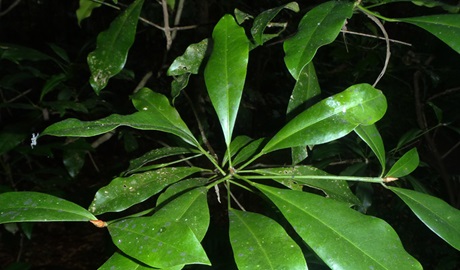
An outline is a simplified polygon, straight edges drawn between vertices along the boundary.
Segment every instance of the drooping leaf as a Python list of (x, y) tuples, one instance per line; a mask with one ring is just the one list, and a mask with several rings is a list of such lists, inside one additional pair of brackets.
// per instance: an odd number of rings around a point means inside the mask
[[(160, 220), (166, 220), (178, 222), (185, 224), (192, 230), (198, 240), (201, 241), (204, 237), (210, 224), (210, 216), (207, 201), (207, 187), (199, 187), (186, 192), (169, 202), (158, 210), (152, 217), (153, 219)], [(191, 180), (187, 179), (182, 182), (186, 182)]]
[(387, 172), (386, 177), (393, 177), (397, 178), (405, 176), (409, 174), (417, 168), (419, 164), (419, 158), (418, 153), (416, 148), (413, 148), (402, 156), (390, 169), (388, 173)]
[(244, 85), (245, 81), (248, 61), (249, 45), (244, 29), (237, 25), (233, 17), (227, 13), (218, 23), (215, 27), (213, 33), (213, 41), (214, 43), (211, 55), (204, 72), (206, 86), (211, 101), (219, 119), (223, 132), (227, 147), (230, 145), (232, 134), (238, 111)]
[(119, 73), (123, 68), (125, 64), (129, 50), (134, 41), (137, 25), (137, 23), (144, 0), (136, 0), (120, 15), (112, 22), (109, 28), (98, 35), (96, 50), (90, 53), (87, 58), (88, 64), (91, 71), (90, 83), (96, 94), (99, 94), (102, 89), (105, 88), (110, 78)]
[(196, 172), (202, 171), (202, 169), (195, 167), (169, 167), (165, 168), (162, 168), (155, 171), (149, 171), (142, 173), (132, 175), (128, 177), (118, 177), (112, 180), (110, 184), (98, 190), (89, 209), (92, 213), (99, 214), (110, 212), (117, 212), (122, 211), (136, 204), (144, 201), (159, 192), (167, 186), (180, 180)]
[(109, 224), (108, 228), (114, 244), (122, 251), (128, 255), (150, 266), (160, 268), (172, 267), (187, 264), (200, 264), (211, 265), (206, 255), (198, 240), (192, 231), (186, 224), (179, 222), (160, 220), (150, 217), (137, 217), (139, 218), (126, 219)]
[[(229, 160), (227, 159), (232, 157), (245, 146), (253, 140), (253, 139), (247, 136), (241, 135), (243, 136), (237, 136), (231, 143), (229, 147), (226, 151), (223, 157), (222, 164), (222, 166), (226, 166), (225, 165), (228, 161)], [(230, 152), (231, 154), (231, 155), (229, 154)]]
[(298, 176), (327, 176), (330, 174), (311, 166), (295, 166), (293, 167), (287, 167), (273, 168), (259, 169), (254, 172), (264, 175), (266, 175), (268, 179), (271, 176), (286, 176), (286, 178), (274, 178), (272, 179), (292, 189), (296, 185), (304, 185), (321, 190), (328, 196), (332, 198), (340, 201), (349, 203), (351, 205), (358, 205), (361, 203), (351, 191), (346, 181), (335, 180), (331, 179), (310, 179), (295, 177)]
[(361, 125), (357, 127), (356, 126), (355, 131), (358, 135), (371, 149), (378, 159), (382, 167), (382, 172), (386, 171), (385, 170), (386, 164), (385, 150), (382, 138), (378, 130), (375, 125), (371, 125), (365, 126)]
[(255, 184), (278, 208), (300, 236), (325, 263), (332, 269), (422, 269), (421, 264), (405, 251), (396, 232), (384, 221), (374, 217), (364, 215), (349, 208), (347, 204), (319, 196), (311, 193), (289, 190), (284, 190), (263, 185)]
[[(312, 61), (303, 68), (295, 85), (288, 103), (287, 111), (286, 113), (288, 120), (292, 119), (293, 117), (309, 107), (312, 103), (312, 98), (319, 95), (321, 91), (316, 74), (314, 66)], [(307, 145), (303, 146), (293, 147), (291, 150), (291, 156), (293, 165), (295, 165), (307, 158), (308, 154), (307, 149)]]
[(154, 149), (141, 156), (141, 157), (130, 160), (130, 164), (128, 170), (127, 168), (127, 173), (130, 173), (134, 172), (146, 164), (163, 158), (171, 156), (187, 154), (194, 153), (191, 149), (183, 147), (164, 147), (162, 148)]
[(422, 222), (436, 234), (452, 246), (458, 250), (460, 250), (460, 211), (456, 209), (440, 199), (432, 196), (411, 190), (394, 187), (389, 187), (389, 189), (399, 196), (409, 207)]
[(264, 154), (275, 150), (299, 146), (320, 144), (332, 141), (342, 137), (346, 135), (359, 125), (369, 125), (374, 123), (380, 119), (384, 114), (387, 107), (386, 100), (382, 92), (367, 84), (358, 84), (350, 87), (344, 91), (321, 101), (298, 115), (282, 128), (267, 144), (262, 151)]
[(254, 20), (253, 25), (251, 29), (251, 33), (257, 45), (261, 45), (266, 42), (266, 41), (279, 35), (281, 33), (272, 34), (274, 33), (268, 34), (264, 34), (265, 30), (280, 11), (284, 9), (288, 9), (295, 12), (299, 12), (299, 5), (295, 2), (291, 2), (276, 8), (269, 9), (259, 14)]
[(460, 54), (460, 14), (442, 14), (440, 15), (433, 15), (427, 16), (398, 19), (398, 20), (409, 23), (413, 24), (424, 29), (432, 34), (441, 40), (453, 49)]
[[(102, 5), (98, 2), (97, 2), (89, 0), (80, 0), (79, 3), (79, 7), (76, 12), (77, 19), (78, 23), (78, 25), (80, 25), (82, 20), (91, 16), (92, 10), (99, 7)], [(99, 2), (104, 2), (104, 0), (103, 0)]]
[(137, 92), (133, 99), (134, 106), (141, 111), (128, 115), (123, 115), (113, 114), (105, 118), (93, 121), (82, 121), (72, 118), (56, 123), (46, 128), (41, 134), (41, 136), (47, 135), (58, 136), (81, 137), (91, 137), (109, 132), (120, 126), (128, 126), (136, 129), (145, 130), (156, 130), (171, 133), (181, 138), (186, 142), (194, 146), (199, 146), (199, 144), (178, 113), (169, 103), (166, 97), (145, 88)]
[(177, 76), (174, 79), (171, 83), (171, 96), (173, 100), (173, 104), (174, 103), (176, 98), (180, 95), (181, 92), (188, 84), (191, 73), (185, 73), (185, 74)]
[(284, 42), (285, 59), (285, 63), (290, 73), (296, 80), (299, 79), (300, 73), (304, 67), (311, 61), (319, 47), (330, 43), (334, 41), (338, 35), (347, 18), (352, 17), (353, 3), (345, 1), (328, 1), (317, 6), (311, 10), (304, 16), (299, 24), (298, 34)]
[(169, 76), (176, 76), (183, 75), (189, 73), (194, 74), (198, 74), (199, 70), (208, 48), (208, 39), (204, 39), (198, 43), (196, 43), (189, 45), (183, 55), (180, 56), (175, 59), (168, 69), (167, 74)]
[(8, 192), (0, 194), (0, 223), (21, 222), (33, 222), (38, 221), (42, 222), (61, 221), (83, 221), (98, 220), (95, 216), (87, 210), (80, 206), (72, 202), (47, 194), (35, 192)]
[(307, 269), (305, 259), (299, 246), (294, 242), (281, 225), (269, 218), (259, 214), (231, 209), (229, 211), (230, 227), (229, 231), (231, 244), (236, 264), (240, 270), (264, 269), (281, 270), (279, 269), (299, 270), (303, 270)]

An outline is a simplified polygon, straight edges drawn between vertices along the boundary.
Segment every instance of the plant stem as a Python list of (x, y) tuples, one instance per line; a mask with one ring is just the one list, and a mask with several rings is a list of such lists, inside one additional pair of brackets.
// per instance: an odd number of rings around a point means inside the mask
[(371, 11), (364, 7), (360, 5), (357, 6), (357, 7), (366, 14), (370, 14), (385, 21), (392, 22), (399, 22), (401, 21), (397, 19), (389, 18), (385, 17), (377, 13)]
[[(260, 175), (252, 175), (248, 176), (245, 176), (246, 179), (286, 179), (288, 178), (292, 180), (299, 179), (318, 179), (331, 180), (354, 181), (360, 182), (379, 183), (384, 183), (385, 179), (384, 178), (376, 177), (367, 177), (345, 176), (332, 176), (334, 175), (327, 176), (321, 175), (323, 176), (313, 175), (290, 175), (292, 176), (286, 175), (271, 175), (273, 176), (268, 175), (264, 176)], [(251, 172), (251, 170), (247, 170), (249, 171), (243, 171), (246, 172)]]

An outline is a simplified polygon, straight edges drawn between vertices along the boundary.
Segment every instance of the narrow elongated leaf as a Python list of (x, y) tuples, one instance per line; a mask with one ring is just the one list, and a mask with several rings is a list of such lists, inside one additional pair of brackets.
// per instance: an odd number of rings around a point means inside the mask
[(334, 41), (338, 35), (347, 18), (352, 17), (353, 3), (345, 1), (328, 1), (317, 6), (311, 10), (304, 16), (299, 24), (298, 32), (293, 38), (289, 39), (284, 42), (285, 59), (285, 63), (292, 76), (297, 80), (303, 68), (311, 61), (319, 47), (330, 43)]
[(245, 81), (248, 61), (249, 48), (249, 44), (243, 28), (238, 26), (232, 16), (227, 14), (218, 23), (215, 27), (213, 33), (213, 40), (214, 44), (211, 55), (204, 72), (206, 86), (210, 98), (218, 117), (222, 128), (227, 147), (230, 144), (233, 130), (238, 110)]
[[(291, 119), (302, 111), (308, 108), (312, 103), (312, 98), (319, 95), (321, 91), (316, 74), (314, 66), (312, 61), (303, 68), (297, 81), (292, 92), (288, 105), (286, 114), (289, 121)], [(302, 146), (294, 147), (291, 150), (292, 163), (295, 165), (307, 158), (308, 154), (306, 145)]]
[(398, 20), (416, 25), (424, 29), (432, 34), (441, 40), (448, 45), (458, 53), (460, 54), (460, 14), (443, 14), (441, 15), (436, 15), (417, 17), (398, 19)]
[(283, 5), (279, 7), (267, 10), (259, 14), (254, 20), (253, 25), (251, 29), (251, 33), (257, 45), (261, 45), (270, 39), (279, 35), (281, 33), (273, 34), (264, 34), (266, 28), (269, 24), (276, 16), (281, 10), (286, 9), (293, 10), (291, 11), (298, 12), (300, 8), (296, 2), (290, 2), (290, 3)]
[[(209, 226), (210, 218), (207, 201), (207, 187), (199, 187), (186, 192), (169, 202), (155, 213), (152, 217), (157, 220), (166, 220), (179, 222), (187, 225), (193, 232), (198, 240), (201, 241), (204, 237)], [(187, 182), (191, 180), (183, 180)]]
[(331, 179), (303, 179), (295, 176), (326, 176), (330, 174), (311, 166), (296, 166), (294, 167), (285, 167), (261, 169), (254, 171), (260, 174), (265, 175), (269, 178), (271, 176), (286, 176), (286, 178), (274, 178), (274, 180), (290, 188), (299, 184), (304, 185), (321, 190), (328, 196), (334, 199), (348, 203), (351, 205), (359, 205), (360, 201), (351, 191), (346, 181), (335, 180)]
[(263, 185), (255, 184), (279, 209), (300, 236), (327, 265), (332, 269), (421, 269), (421, 264), (405, 251), (395, 231), (384, 221), (374, 217), (364, 215), (349, 208), (346, 204), (309, 193), (290, 190), (284, 190)]
[(205, 56), (206, 52), (208, 48), (208, 39), (204, 39), (198, 43), (196, 43), (189, 45), (183, 55), (180, 56), (175, 59), (168, 69), (167, 74), (170, 76), (177, 76), (189, 73), (194, 74), (198, 74), (201, 64)]
[[(229, 147), (226, 151), (223, 157), (222, 163), (223, 167), (228, 161), (229, 156), (230, 158), (234, 156), (239, 150), (245, 146), (254, 139), (249, 138), (251, 137), (246, 136), (242, 135), (244, 136), (239, 136), (234, 139), (231, 143)], [(228, 154), (231, 153), (231, 155)]]
[(95, 216), (87, 210), (76, 204), (66, 200), (47, 194), (35, 192), (8, 192), (0, 194), (0, 223), (21, 222), (30, 222), (39, 221), (43, 222), (48, 221), (83, 221), (98, 220)]
[(243, 162), (248, 160), (251, 157), (258, 153), (262, 147), (262, 146), (266, 140), (266, 138), (260, 138), (258, 139), (253, 141), (248, 144), (239, 151), (233, 161), (232, 165), (235, 166)]
[(418, 153), (416, 148), (413, 148), (402, 156), (392, 167), (386, 175), (386, 177), (393, 177), (397, 178), (405, 176), (409, 174), (417, 168), (419, 164), (419, 158)]
[(130, 173), (140, 168), (146, 164), (163, 158), (171, 156), (187, 154), (194, 153), (191, 149), (183, 147), (162, 147), (164, 148), (155, 149), (150, 151), (138, 158), (137, 158), (130, 160), (130, 164), (127, 173)]
[(173, 168), (168, 167), (156, 170), (132, 175), (128, 177), (120, 177), (113, 179), (110, 184), (98, 190), (92, 203), (89, 209), (92, 213), (99, 214), (110, 212), (117, 212), (125, 210), (131, 206), (144, 201), (159, 192), (167, 186), (180, 180), (196, 172), (202, 171), (202, 169), (194, 167), (185, 167)]
[(128, 126), (136, 129), (145, 130), (156, 130), (174, 134), (193, 146), (199, 146), (199, 144), (191, 132), (183, 121), (175, 108), (170, 105), (166, 97), (160, 94), (153, 92), (145, 87), (137, 92), (133, 99), (133, 103), (139, 111), (130, 115), (123, 115), (113, 114), (105, 118), (93, 121), (82, 121), (72, 118), (56, 123), (46, 128), (41, 134), (41, 136), (47, 135), (60, 136), (91, 137), (109, 132), (120, 126)]
[(186, 224), (178, 222), (160, 220), (150, 217), (138, 217), (140, 218), (127, 219), (112, 223), (108, 225), (109, 232), (115, 245), (122, 251), (128, 255), (150, 266), (160, 268), (172, 267), (185, 264), (200, 264), (211, 265), (204, 251), (196, 237), (192, 231)]
[(262, 152), (267, 153), (275, 150), (299, 146), (321, 144), (340, 138), (346, 135), (359, 125), (369, 125), (374, 123), (380, 119), (384, 114), (387, 107), (386, 100), (382, 92), (367, 84), (358, 84), (350, 87), (344, 91), (335, 95), (325, 99), (298, 115), (287, 124), (267, 143)]
[(129, 49), (134, 42), (138, 19), (144, 0), (136, 0), (120, 15), (113, 21), (108, 29), (98, 35), (96, 50), (90, 53), (87, 58), (88, 64), (91, 71), (90, 83), (96, 94), (99, 94), (102, 89), (105, 88), (110, 78), (119, 73), (125, 65)]
[[(80, 0), (79, 3), (79, 7), (76, 13), (78, 24), (79, 25), (80, 25), (82, 20), (91, 16), (92, 10), (99, 7), (102, 5), (98, 2), (96, 2), (89, 0)], [(104, 2), (104, 0), (100, 1), (103, 2)]]
[(432, 196), (411, 190), (394, 187), (389, 187), (389, 189), (399, 196), (409, 207), (424, 224), (445, 241), (458, 250), (460, 250), (460, 211), (454, 208), (442, 200)]
[(372, 125), (364, 126), (361, 125), (357, 127), (356, 126), (355, 131), (358, 135), (371, 149), (378, 159), (382, 167), (382, 172), (384, 172), (385, 171), (386, 163), (385, 151), (383, 141), (378, 130), (377, 129), (375, 125)]
[(294, 242), (281, 225), (269, 218), (259, 214), (229, 209), (230, 227), (230, 240), (236, 264), (240, 270), (264, 269), (281, 270), (303, 270), (307, 269), (305, 259), (299, 246)]

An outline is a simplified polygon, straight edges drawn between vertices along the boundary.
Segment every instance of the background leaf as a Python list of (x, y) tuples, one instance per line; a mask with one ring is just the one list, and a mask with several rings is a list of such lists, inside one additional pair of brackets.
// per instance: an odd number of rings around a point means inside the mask
[(160, 220), (150, 217), (140, 217), (132, 219), (126, 219), (109, 224), (108, 228), (113, 241), (118, 248), (128, 255), (150, 266), (161, 268), (171, 267), (186, 264), (202, 264), (211, 265), (204, 250), (191, 230), (186, 224), (178, 222)]
[(202, 171), (202, 169), (194, 167), (169, 167), (132, 175), (128, 177), (118, 177), (112, 180), (110, 184), (98, 190), (90, 207), (90, 211), (96, 215), (108, 212), (118, 212), (126, 209), (133, 205), (142, 202), (161, 191), (165, 187), (182, 179), (196, 172)]
[(387, 106), (385, 97), (380, 91), (367, 84), (358, 84), (350, 87), (344, 91), (321, 101), (295, 117), (278, 132), (267, 144), (261, 152), (266, 153), (276, 150), (298, 146), (311, 145), (325, 143), (340, 138), (346, 135), (359, 125), (370, 125), (377, 121), (384, 115)]
[(294, 242), (281, 225), (269, 218), (259, 214), (249, 212), (245, 212), (229, 208), (230, 228), (229, 232), (231, 244), (237, 266), (241, 270), (264, 269), (283, 270), (281, 269), (292, 270), (303, 270), (307, 269), (305, 259), (299, 246)]
[(114, 20), (106, 31), (99, 33), (97, 40), (97, 46), (96, 50), (90, 53), (87, 58), (88, 64), (91, 71), (90, 83), (95, 92), (99, 94), (102, 89), (106, 87), (109, 79), (120, 72), (123, 68), (127, 59), (128, 51), (133, 43), (135, 38), (137, 23), (144, 0), (136, 0), (119, 16)]
[(442, 200), (438, 198), (425, 194), (411, 190), (394, 187), (387, 187), (401, 198), (410, 208), (423, 223), (441, 238), (458, 250), (460, 250), (460, 211), (454, 208)]
[(211, 55), (204, 71), (205, 81), (209, 96), (219, 119), (227, 147), (230, 144), (234, 125), (238, 111), (242, 93), (245, 81), (248, 61), (249, 45), (244, 29), (238, 26), (232, 16), (227, 14), (218, 23), (215, 27), (213, 33), (213, 41), (214, 43)]
[(203, 60), (208, 49), (208, 43), (209, 43), (208, 39), (204, 39), (198, 43), (196, 43), (189, 45), (183, 54), (175, 59), (168, 69), (167, 74), (170, 76), (176, 76), (185, 74), (189, 73), (194, 74), (198, 74), (201, 64)]
[(419, 158), (418, 153), (416, 148), (413, 148), (406, 153), (391, 167), (389, 171), (386, 175), (386, 177), (393, 177), (397, 178), (405, 176), (409, 174), (417, 168), (419, 164)]
[(315, 7), (304, 16), (299, 24), (298, 33), (293, 37), (284, 42), (285, 59), (285, 63), (289, 71), (294, 78), (298, 80), (302, 69), (311, 61), (319, 47), (330, 43), (335, 40), (344, 24), (346, 19), (352, 17), (353, 4), (345, 1), (341, 2), (337, 1), (328, 1)]
[(371, 149), (376, 156), (380, 163), (382, 167), (382, 173), (385, 171), (386, 163), (385, 151), (383, 141), (381, 136), (378, 130), (375, 125), (369, 125), (365, 126), (361, 125), (357, 127), (356, 126), (355, 131), (358, 135)]
[(35, 192), (8, 192), (0, 194), (0, 223), (19, 222), (30, 222), (39, 221), (43, 222), (60, 221), (83, 221), (98, 220), (95, 216), (87, 210), (76, 204), (66, 200), (47, 194)]
[[(101, 6), (101, 4), (100, 3), (89, 0), (80, 0), (79, 3), (79, 7), (76, 12), (77, 20), (78, 21), (78, 25), (80, 25), (82, 20), (91, 16), (92, 10)], [(104, 2), (104, 0), (100, 1), (103, 2)]]
[(327, 265), (333, 269), (423, 269), (418, 261), (405, 251), (395, 231), (384, 221), (374, 217), (367, 216), (349, 208), (346, 204), (309, 193), (297, 191), (279, 189), (257, 184), (256, 187), (260, 190), (274, 203), (300, 236)]
[(440, 39), (441, 40), (448, 45), (458, 53), (460, 54), (460, 14), (444, 14), (440, 15), (434, 15), (428, 16), (399, 19), (397, 20), (413, 24), (424, 29)]

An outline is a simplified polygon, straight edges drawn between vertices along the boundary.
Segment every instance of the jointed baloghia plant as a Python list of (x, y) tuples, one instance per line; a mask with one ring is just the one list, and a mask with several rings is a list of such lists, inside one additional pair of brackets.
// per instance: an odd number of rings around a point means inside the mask
[[(39, 136), (89, 137), (108, 133), (120, 126), (165, 132), (179, 137), (187, 145), (154, 149), (131, 161), (129, 168), (96, 193), (88, 210), (68, 201), (46, 194), (31, 192), (8, 192), (0, 195), (0, 222), (89, 221), (99, 227), (106, 227), (119, 250), (99, 269), (180, 269), (189, 264), (211, 264), (200, 243), (209, 228), (208, 192), (215, 192), (218, 200), (228, 205), (229, 235), (235, 262), (239, 269), (307, 269), (306, 246), (333, 269), (422, 269), (420, 263), (405, 251), (395, 231), (383, 220), (361, 213), (352, 207), (362, 204), (349, 187), (349, 181), (361, 181), (383, 185), (401, 198), (429, 228), (456, 249), (460, 249), (460, 213), (441, 200), (426, 194), (388, 184), (412, 172), (419, 164), (417, 149), (410, 150), (387, 171), (383, 141), (374, 123), (383, 117), (387, 108), (386, 98), (381, 91), (368, 84), (356, 84), (311, 106), (295, 116), (271, 138), (253, 139), (244, 135), (234, 136), (233, 132), (245, 82), (250, 51), (281, 33), (266, 33), (267, 26), (279, 26), (284, 30), (285, 24), (271, 22), (282, 9), (298, 12), (298, 5), (294, 2), (262, 12), (254, 18), (249, 38), (241, 25), (250, 15), (237, 11), (236, 16), (224, 15), (215, 27), (211, 38), (192, 45), (170, 65), (168, 75), (173, 76), (172, 97), (176, 98), (187, 85), (190, 75), (199, 73), (200, 66), (205, 65), (204, 77), (208, 94), (220, 123), (226, 146), (226, 153), (221, 158), (208, 151), (189, 129), (168, 97), (146, 88), (139, 89), (131, 98), (137, 112), (130, 115), (112, 115), (96, 121), (65, 120), (47, 127)], [(358, 2), (328, 1), (310, 10), (300, 22), (297, 34), (284, 41), (285, 65), (296, 82), (289, 102), (288, 113), (296, 111), (321, 92), (312, 61), (318, 48), (335, 41), (346, 21), (352, 19), (354, 12), (363, 12), (376, 21), (403, 22), (414, 24), (434, 34), (460, 53), (460, 18), (456, 14), (400, 19), (391, 19), (375, 14)], [(374, 177), (335, 176), (308, 165), (299, 165), (307, 156), (307, 148), (339, 139), (354, 131), (371, 149), (381, 165), (381, 175)], [(143, 0), (135, 0), (112, 24), (109, 29), (99, 35), (96, 50), (87, 57), (92, 74), (90, 82), (97, 94), (106, 86), (110, 78), (121, 71), (134, 38)], [(258, 197), (280, 210), (269, 216), (249, 211), (232, 194), (237, 188)], [(292, 149), (292, 166), (254, 167), (259, 158), (281, 149)], [(95, 216), (110, 212), (121, 212), (154, 196), (158, 199), (154, 206), (141, 212), (114, 220), (101, 220)], [(204, 157), (213, 164), (213, 168), (184, 165), (186, 160), (190, 165), (197, 157)], [(157, 161), (167, 157), (178, 157), (174, 162), (162, 163)]]

